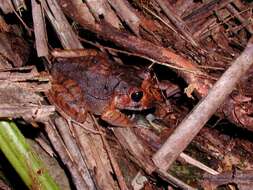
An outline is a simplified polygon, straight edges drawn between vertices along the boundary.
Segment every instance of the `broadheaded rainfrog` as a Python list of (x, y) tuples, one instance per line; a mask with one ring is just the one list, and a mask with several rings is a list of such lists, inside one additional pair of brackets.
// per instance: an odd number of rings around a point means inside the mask
[(51, 72), (53, 80), (52, 83), (52, 88), (49, 93), (50, 97), (61, 109), (75, 120), (79, 122), (84, 122), (85, 120), (86, 110), (101, 117), (101, 119), (114, 126), (127, 127), (133, 126), (134, 124), (125, 114), (120, 111), (125, 110), (130, 110), (139, 111), (148, 109), (154, 107), (157, 102), (161, 105), (164, 100), (158, 87), (157, 82), (150, 73), (139, 68), (127, 65), (121, 65), (112, 61), (102, 53), (94, 53), (90, 56), (75, 58), (58, 58), (56, 62), (53, 65)]

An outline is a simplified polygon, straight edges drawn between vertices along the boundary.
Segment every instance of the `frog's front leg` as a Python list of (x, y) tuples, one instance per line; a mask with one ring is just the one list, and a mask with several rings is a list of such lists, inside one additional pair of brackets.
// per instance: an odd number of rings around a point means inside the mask
[(125, 114), (121, 112), (117, 109), (114, 107), (109, 107), (102, 113), (101, 118), (102, 119), (110, 124), (114, 126), (123, 127), (132, 127), (134, 126), (134, 122), (128, 118)]

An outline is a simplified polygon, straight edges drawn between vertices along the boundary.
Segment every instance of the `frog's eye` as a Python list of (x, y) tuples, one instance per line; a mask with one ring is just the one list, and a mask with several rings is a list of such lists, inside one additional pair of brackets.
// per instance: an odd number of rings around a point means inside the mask
[(137, 92), (133, 92), (131, 95), (131, 99), (135, 102), (139, 102), (142, 98), (143, 96), (143, 92), (141, 91), (135, 91)]

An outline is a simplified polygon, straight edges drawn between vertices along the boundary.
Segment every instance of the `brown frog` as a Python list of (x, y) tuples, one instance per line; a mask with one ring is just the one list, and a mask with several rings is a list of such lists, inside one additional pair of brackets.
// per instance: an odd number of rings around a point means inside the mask
[(86, 110), (97, 115), (101, 115), (101, 119), (114, 126), (129, 127), (134, 125), (133, 121), (128, 118), (125, 114), (120, 111), (125, 110), (130, 110), (139, 111), (148, 109), (153, 107), (156, 105), (163, 105), (164, 101), (161, 90), (157, 85), (157, 80), (148, 72), (136, 67), (131, 66), (121, 65), (112, 61), (105, 55), (99, 52), (93, 53), (89, 56), (74, 58), (58, 58), (53, 65), (51, 72), (53, 80), (52, 83), (52, 88), (49, 93), (50, 97), (57, 105), (61, 109), (75, 120), (79, 122), (85, 122)]

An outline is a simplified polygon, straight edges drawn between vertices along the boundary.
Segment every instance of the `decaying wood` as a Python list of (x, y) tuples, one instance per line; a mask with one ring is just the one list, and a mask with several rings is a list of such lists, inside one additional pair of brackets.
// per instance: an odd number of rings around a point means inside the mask
[(86, 56), (91, 55), (89, 56), (94, 56), (98, 54), (98, 51), (92, 49), (88, 50), (80, 49), (78, 50), (53, 50), (51, 53), (51, 55), (55, 57), (68, 58), (79, 57)]
[[(40, 96), (34, 93), (34, 91), (38, 92), (36, 88), (38, 86), (34, 85), (34, 89), (32, 91), (22, 88), (22, 85), (18, 85), (18, 83), (14, 83), (9, 81), (2, 81), (0, 80), (1, 81), (0, 86), (0, 111), (1, 109), (0, 116), (2, 118), (23, 118), (28, 121), (35, 121), (44, 122), (48, 120), (49, 115), (53, 114), (55, 110), (53, 106), (45, 105), (40, 104), (44, 100)], [(47, 86), (45, 88), (49, 89), (50, 88), (48, 84), (44, 84)]]
[[(81, 0), (77, 0), (72, 3), (75, 4), (76, 7), (79, 7), (80, 12), (79, 12), (81, 17), (83, 17), (87, 18), (87, 21), (91, 24), (93, 24), (91, 25), (95, 24), (95, 19), (93, 15), (91, 13), (89, 9), (86, 4), (87, 3), (85, 3)], [(63, 3), (63, 6), (69, 6), (66, 4), (64, 5)]]
[(166, 15), (170, 20), (184, 36), (187, 40), (188, 39), (190, 43), (194, 46), (198, 46), (198, 44), (191, 34), (190, 33), (188, 28), (182, 19), (174, 12), (172, 6), (171, 8), (170, 4), (165, 2), (161, 0), (155, 0), (157, 1), (159, 5), (163, 10)]
[[(96, 188), (107, 189), (117, 189), (117, 186), (111, 175), (110, 175), (113, 171), (108, 155), (104, 147), (103, 142), (100, 135), (91, 133), (90, 132), (85, 130), (81, 127), (75, 124), (74, 124), (72, 129), (75, 137), (81, 150), (81, 153), (86, 162), (88, 168), (91, 176), (96, 182)], [(86, 128), (90, 128), (92, 130), (97, 130), (95, 129), (94, 129), (94, 125), (92, 119), (88, 116), (88, 120), (83, 124)]]
[[(112, 42), (115, 46), (111, 48), (93, 42), (87, 43), (103, 51), (108, 51), (114, 56), (118, 53), (143, 58), (151, 62), (172, 68), (189, 84), (188, 89), (194, 90), (199, 98), (207, 96), (195, 109), (192, 114), (187, 117), (170, 137), (162, 149), (155, 154), (152, 161), (152, 152), (149, 148), (154, 145), (156, 150), (160, 137), (154, 133), (142, 133), (143, 137), (149, 138), (148, 145), (142, 142), (136, 129), (129, 129), (113, 128), (112, 130), (123, 148), (129, 153), (129, 157), (142, 169), (149, 175), (154, 171), (162, 178), (177, 187), (184, 189), (194, 189), (165, 171), (179, 155), (178, 162), (185, 161), (215, 175), (219, 173), (181, 152), (220, 105), (219, 115), (225, 114), (230, 121), (248, 128), (253, 131), (252, 104), (252, 99), (243, 94), (238, 87), (221, 107), (221, 101), (233, 90), (235, 82), (246, 69), (238, 70), (225, 85), (227, 93), (219, 91), (215, 94), (211, 88), (218, 75), (208, 75), (207, 71), (218, 68), (208, 63), (218, 60), (223, 63), (222, 68), (216, 69), (220, 71), (224, 70), (229, 62), (241, 52), (230, 46), (239, 46), (242, 50), (246, 44), (229, 35), (241, 33), (236, 37), (241, 38), (245, 35), (244, 42), (252, 32), (250, 21), (251, 14), (239, 0), (207, 1), (171, 1), (165, 2), (158, 0), (137, 2), (141, 10), (149, 11), (150, 15), (169, 27), (172, 34), (167, 34), (168, 28), (147, 19), (131, 7), (129, 1), (123, 0), (119, 1), (111, 0), (88, 1), (76, 0), (31, 0), (33, 9), (34, 29), (37, 51), (39, 56), (48, 56), (46, 29), (43, 12), (46, 14), (60, 40), (63, 47), (70, 50), (60, 51), (56, 50), (51, 53), (54, 57), (77, 57), (89, 55), (93, 50), (87, 53), (82, 50), (83, 46), (65, 17), (61, 9), (71, 18), (87, 30), (97, 35), (102, 42), (107, 41)], [(53, 146), (70, 172), (77, 189), (128, 189), (119, 167), (111, 152), (102, 130), (98, 130), (98, 125), (95, 118), (91, 119), (90, 114), (85, 123), (81, 124), (74, 121), (57, 108), (59, 113), (64, 117), (53, 121), (46, 122), (46, 130)], [(30, 69), (25, 68), (5, 70), (14, 66), (22, 67), (27, 60), (22, 57), (26, 52), (20, 54), (19, 50), (12, 51), (12, 45), (7, 42), (12, 40), (16, 43), (15, 35), (10, 37), (5, 34), (0, 34), (0, 63), (0, 80), (1, 84), (8, 84), (6, 89), (2, 90), (0, 84), (0, 117), (22, 117), (27, 120), (46, 121), (54, 110), (54, 106), (41, 105), (42, 99), (33, 92), (46, 92), (50, 87), (47, 76), (39, 75), (34, 68)], [(162, 42), (172, 37), (169, 35), (184, 36), (182, 41), (188, 46), (181, 51), (179, 45), (178, 47)], [(5, 12), (19, 10), (20, 6), (16, 6), (15, 2), (23, 4), (23, 0), (14, 1), (9, 11), (6, 2), (0, 0), (0, 8)], [(203, 48), (201, 42), (209, 36), (216, 43), (212, 48)], [(211, 152), (207, 147), (207, 153), (218, 157), (227, 153)], [(127, 25), (129, 31), (136, 35), (120, 31), (124, 27), (122, 23)], [(205, 106), (201, 105), (211, 96), (215, 103), (206, 102)], [(240, 83), (250, 82), (250, 77), (245, 76)], [(200, 66), (194, 63), (205, 63), (201, 56), (205, 57), (207, 64)], [(184, 124), (192, 118), (191, 122), (186, 130)], [(12, 96), (9, 102), (5, 102), (7, 94)], [(14, 95), (22, 88), (20, 98)], [(224, 24), (228, 25), (228, 30), (220, 26)], [(239, 57), (237, 61), (233, 63), (233, 67), (243, 57)], [(234, 24), (232, 18), (242, 24)], [(216, 57), (209, 62), (210, 55)], [(6, 30), (0, 29), (6, 32), (11, 31), (7, 26)], [(116, 50), (117, 46), (125, 50)], [(12, 86), (16, 90), (10, 89), (8, 85)], [(173, 28), (167, 24), (172, 22)], [(231, 179), (226, 182), (236, 182)], [(202, 120), (198, 120), (200, 116), (203, 116)], [(111, 174), (117, 175), (114, 179)], [(189, 49), (187, 41), (191, 44)], [(234, 82), (230, 87), (229, 82)], [(224, 54), (218, 52), (224, 50)], [(209, 177), (215, 181), (215, 177)], [(130, 2), (136, 4), (135, 0)], [(185, 57), (181, 55), (186, 52)], [(59, 2), (62, 8), (56, 3)], [(174, 41), (180, 38), (175, 37)], [(68, 120), (67, 124), (63, 119)], [(213, 88), (217, 88), (217, 83)], [(209, 108), (209, 112), (204, 111)]]
[(235, 184), (239, 190), (252, 190), (253, 180), (252, 174), (253, 176), (253, 171), (241, 171), (235, 170), (232, 172), (226, 172), (215, 176), (207, 175), (204, 176), (203, 182), (202, 184), (205, 190), (210, 190), (215, 189), (219, 186), (229, 184)]
[(128, 2), (124, 0), (120, 1), (116, 0), (107, 0), (110, 4), (115, 10), (117, 13), (117, 14), (129, 27), (138, 37), (139, 33), (139, 27), (141, 23), (139, 18), (136, 14), (130, 7), (129, 3)]
[[(101, 136), (101, 139), (105, 147), (105, 149), (107, 153), (109, 159), (113, 169), (116, 175), (117, 179), (120, 189), (125, 190), (129, 189), (128, 188), (126, 184), (125, 180), (123, 176), (120, 168), (112, 152), (108, 142), (107, 141), (104, 135), (99, 135)], [(100, 133), (101, 134), (102, 134), (101, 126), (98, 123), (94, 116), (92, 117), (94, 122), (97, 127), (97, 129)]]
[(77, 190), (80, 190), (84, 188), (82, 187), (87, 187), (87, 186), (81, 176), (76, 164), (74, 164), (68, 151), (55, 127), (54, 122), (51, 120), (49, 120), (49, 121), (45, 123), (45, 129), (54, 149), (56, 150), (60, 157), (62, 162), (64, 163), (71, 173), (73, 181)]
[(247, 21), (240, 15), (239, 11), (237, 11), (235, 7), (233, 5), (229, 4), (227, 4), (226, 8), (238, 19), (241, 23), (245, 25), (245, 28), (250, 32), (248, 33), (253, 34), (253, 31), (252, 26), (248, 25), (251, 23), (249, 20)]
[(62, 45), (64, 48), (73, 49), (78, 49), (82, 48), (82, 46), (76, 35), (73, 31), (66, 18), (61, 9), (56, 1), (57, 0), (41, 0), (41, 4), (47, 16), (54, 28), (60, 40)]
[(13, 10), (11, 6), (10, 7), (11, 0), (0, 0), (0, 7), (2, 11), (6, 14), (13, 12)]
[(9, 61), (11, 65), (16, 67), (20, 67), (26, 64), (29, 56), (30, 50), (30, 49), (26, 41), (19, 37), (14, 34), (8, 33), (2, 33), (4, 32), (0, 33), (0, 55), (4, 57), (5, 59)]
[(169, 167), (176, 159), (179, 155), (187, 146), (197, 134), (199, 131), (218, 108), (226, 98), (232, 91), (239, 80), (245, 74), (249, 68), (253, 63), (253, 48), (252, 39), (251, 39), (242, 54), (234, 61), (230, 67), (222, 76), (216, 83), (207, 96), (208, 97), (203, 98), (200, 102), (194, 109), (180, 124), (171, 136), (167, 140), (164, 144), (156, 153), (153, 157), (153, 160), (158, 167), (162, 169), (167, 170)]
[(27, 121), (32, 121), (45, 122), (48, 118), (49, 116), (53, 114), (55, 110), (54, 107), (55, 106), (50, 106), (29, 104), (25, 105), (21, 104), (14, 105), (13, 103), (11, 104), (1, 104), (0, 107), (0, 118), (22, 118), (26, 120)]
[(32, 0), (31, 3), (32, 7), (33, 25), (35, 37), (35, 41), (37, 53), (38, 57), (45, 56), (49, 55), (48, 54), (47, 35), (47, 33), (45, 23), (45, 19), (43, 11), (41, 6), (36, 0)]
[(87, 0), (85, 1), (90, 10), (98, 22), (99, 21), (104, 19), (104, 20), (109, 23), (116, 28), (120, 28), (121, 23), (119, 19), (115, 13), (111, 8), (107, 1), (108, 0), (97, 0), (95, 1), (91, 0)]
[(42, 81), (46, 82), (50, 80), (50, 76), (46, 74), (44, 75), (40, 73), (39, 74), (37, 70), (34, 66), (31, 66), (27, 67), (22, 67), (11, 69), (1, 69), (0, 72), (0, 80), (2, 81), (6, 81), (19, 82), (31, 80), (31, 81), (44, 82)]
[(67, 123), (65, 122), (63, 118), (56, 118), (55, 121), (58, 131), (59, 131), (62, 138), (71, 157), (72, 162), (76, 165), (78, 171), (79, 171), (82, 178), (82, 181), (84, 181), (85, 185), (83, 188), (92, 189), (96, 189), (95, 186), (94, 181), (93, 181), (86, 164), (78, 147), (78, 146), (74, 140), (73, 136), (72, 136), (70, 130), (69, 132), (69, 127)]
[(156, 170), (156, 171), (160, 177), (169, 182), (184, 190), (195, 190), (197, 189), (193, 188), (190, 186), (186, 184), (180, 180), (174, 177), (163, 170), (159, 170), (160, 169)]
[(148, 152), (148, 149), (145, 148), (140, 141), (136, 136), (131, 129), (127, 128), (115, 128), (117, 129), (113, 129), (113, 131), (116, 137), (119, 141), (119, 142), (124, 148), (130, 152), (130, 154), (134, 156), (135, 162), (143, 168), (146, 172), (151, 174), (154, 171), (155, 167), (155, 166), (150, 158), (151, 158), (151, 152)]

